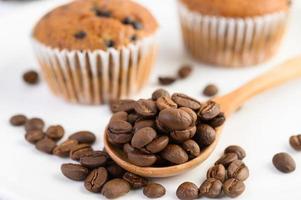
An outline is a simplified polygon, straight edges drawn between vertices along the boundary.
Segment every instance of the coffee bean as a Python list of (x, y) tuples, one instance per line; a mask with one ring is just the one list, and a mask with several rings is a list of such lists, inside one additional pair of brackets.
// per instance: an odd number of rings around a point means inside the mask
[(206, 122), (212, 127), (215, 128), (219, 127), (223, 125), (226, 119), (224, 113), (221, 113), (219, 114), (215, 117), (212, 119)]
[(75, 33), (74, 32), (74, 36), (73, 34), (74, 38), (75, 38), (80, 40), (85, 38), (87, 35), (87, 33), (83, 31), (79, 31)]
[(132, 138), (131, 143), (132, 146), (136, 148), (141, 148), (152, 142), (157, 136), (157, 135), (156, 131), (152, 128), (148, 127), (144, 128), (143, 128), (136, 132)]
[(178, 74), (179, 78), (184, 79), (190, 76), (193, 70), (193, 68), (189, 65), (185, 65), (183, 66), (178, 70)]
[(102, 189), (101, 192), (106, 198), (111, 199), (117, 198), (124, 195), (130, 191), (130, 186), (128, 182), (122, 179), (118, 178), (117, 179), (113, 179), (109, 181), (106, 183), (105, 184)]
[(44, 121), (42, 119), (38, 118), (32, 118), (28, 120), (27, 120), (25, 124), (25, 129), (26, 131), (35, 130), (43, 130), (43, 129), (45, 125)]
[(101, 191), (102, 187), (106, 182), (108, 179), (108, 174), (107, 170), (103, 167), (98, 167), (100, 168), (95, 169), (89, 174), (85, 180), (85, 181), (84, 185), (87, 190), (91, 192), (98, 193)]
[(159, 121), (157, 118), (155, 122), (156, 124), (156, 129), (159, 133), (164, 134), (169, 134), (170, 131), (161, 125), (160, 121)]
[(127, 121), (132, 124), (133, 124), (140, 119), (140, 116), (138, 114), (134, 113), (130, 113), (127, 118)]
[(187, 130), (179, 131), (175, 131), (171, 132), (170, 137), (171, 135), (171, 138), (177, 142), (183, 143), (185, 141), (192, 138), (195, 134), (196, 132), (196, 128), (197, 127), (193, 126), (186, 129)]
[(177, 104), (178, 104), (179, 107), (187, 107), (193, 110), (197, 110), (200, 109), (201, 105), (202, 104), (198, 101), (184, 94), (178, 93), (174, 93), (172, 96), (172, 100)]
[(65, 141), (54, 148), (53, 153), (55, 155), (61, 157), (69, 157), (70, 152), (73, 147), (77, 145), (78, 145), (78, 141), (76, 140), (69, 139)]
[(53, 151), (56, 146), (57, 146), (55, 142), (47, 137), (44, 137), (44, 138), (38, 141), (35, 146), (38, 150), (48, 154), (52, 154)]
[(199, 110), (198, 115), (201, 119), (208, 120), (210, 120), (214, 118), (219, 114), (220, 114), (220, 106), (216, 103), (213, 101), (209, 101)]
[(152, 99), (155, 101), (161, 97), (170, 97), (170, 96), (169, 92), (163, 89), (158, 89), (152, 93)]
[(117, 112), (113, 114), (110, 120), (111, 121), (119, 120), (123, 121), (127, 121), (128, 119), (128, 113), (123, 111), (119, 111), (121, 112)]
[(223, 185), (221, 181), (217, 179), (213, 178), (208, 178), (208, 179), (204, 181), (201, 185), (199, 189), (199, 196), (202, 197), (202, 196), (210, 198), (216, 198), (220, 196), (222, 191), (222, 187)]
[(225, 150), (224, 152), (225, 154), (228, 153), (233, 153), (237, 154), (238, 158), (239, 159), (241, 160), (245, 158), (246, 157), (246, 153), (244, 149), (242, 147), (235, 145), (230, 145), (232, 146), (228, 146)]
[(147, 154), (139, 150), (136, 149), (133, 151), (128, 152), (127, 157), (128, 155), (128, 160), (133, 164), (139, 166), (144, 167), (153, 165), (156, 161), (157, 159), (155, 155), (151, 154)]
[(162, 76), (158, 78), (158, 80), (160, 84), (160, 85), (164, 86), (167, 86), (173, 84), (176, 80), (176, 78), (174, 77), (166, 76)]
[(133, 136), (130, 131), (130, 133), (120, 134), (116, 134), (109, 131), (107, 133), (109, 142), (113, 144), (117, 144), (116, 145), (128, 143), (130, 142)]
[(184, 149), (178, 145), (173, 144), (169, 144), (161, 153), (160, 155), (166, 160), (170, 161), (172, 163), (176, 164), (180, 164), (184, 163), (188, 161), (188, 156)]
[(25, 115), (19, 114), (17, 115), (15, 115), (10, 118), (10, 124), (14, 126), (21, 126), (25, 124), (27, 120), (27, 117)]
[(175, 102), (174, 103), (170, 97), (162, 96), (164, 97), (159, 97), (161, 98), (157, 99), (156, 104), (157, 106), (160, 111), (168, 108), (177, 108), (177, 104)]
[(198, 194), (199, 192), (198, 188), (194, 183), (188, 182), (183, 182), (177, 189), (176, 194), (179, 199), (184, 200), (192, 200), (198, 198)]
[(114, 113), (122, 111), (127, 112), (133, 111), (134, 110), (134, 106), (135, 102), (134, 100), (130, 100), (126, 99), (128, 100), (118, 100), (110, 102), (110, 107), (112, 112)]
[(35, 144), (39, 141), (43, 139), (45, 136), (45, 134), (40, 130), (30, 130), (32, 131), (28, 131), (25, 135), (25, 139), (29, 142), (33, 144)]
[(192, 119), (192, 124), (195, 124), (197, 120), (197, 115), (192, 109), (185, 107), (180, 107), (182, 108), (178, 108), (184, 111), (190, 115)]
[(195, 157), (199, 156), (200, 154), (200, 148), (198, 144), (193, 140), (190, 139), (190, 140), (185, 141), (182, 146), (185, 151), (189, 153), (190, 157), (194, 158)]
[(219, 164), (217, 165), (216, 165), (210, 168), (209, 169), (207, 172), (207, 179), (212, 178), (219, 180), (223, 183), (226, 178), (226, 170), (224, 166), (220, 164)]
[(243, 182), (235, 179), (233, 178), (231, 178), (224, 182), (223, 187), (223, 191), (226, 196), (233, 198), (237, 197), (243, 193), (245, 189), (245, 186)]
[(63, 175), (72, 180), (77, 181), (81, 181), (85, 180), (89, 173), (89, 170), (86, 168), (78, 164), (73, 164), (69, 163), (67, 164), (62, 164), (61, 166), (61, 170), (63, 174)]
[(91, 169), (94, 169), (98, 167), (103, 166), (105, 165), (108, 159), (108, 154), (102, 151), (94, 151), (89, 154), (90, 155), (85, 155), (80, 158), (80, 163), (84, 166)]
[(238, 180), (242, 181), (246, 180), (249, 176), (249, 170), (247, 166), (241, 161), (239, 160), (234, 160), (229, 166), (227, 170), (228, 179), (229, 178), (234, 178)]
[(143, 128), (150, 127), (154, 128), (155, 126), (155, 121), (153, 120), (138, 120), (140, 121), (136, 121), (134, 127), (134, 132), (136, 132), (141, 129)]
[(218, 89), (216, 85), (212, 84), (210, 84), (206, 86), (203, 91), (203, 94), (208, 97), (212, 97), (216, 95), (218, 93)]
[(152, 153), (156, 153), (160, 152), (168, 145), (169, 141), (169, 137), (165, 136), (160, 136), (155, 139), (150, 143), (146, 146), (146, 149)]
[(147, 179), (137, 175), (130, 172), (126, 172), (123, 176), (123, 179), (127, 181), (131, 186), (134, 189), (138, 189), (143, 187), (147, 185), (148, 180)]
[(125, 172), (125, 170), (115, 163), (113, 163), (107, 166), (107, 170), (110, 176), (110, 177), (117, 178), (122, 178)]
[(119, 120), (114, 120), (109, 123), (109, 127), (108, 127), (110, 132), (112, 133), (121, 134), (127, 134), (131, 133), (132, 129), (132, 125), (129, 123), (125, 121)]
[(86, 153), (91, 153), (93, 150), (89, 144), (79, 144), (77, 145), (72, 147), (71, 151), (70, 152), (70, 157), (72, 160), (79, 161), (81, 157), (85, 156), (86, 155), (88, 154)]
[(24, 82), (30, 85), (34, 85), (38, 83), (39, 81), (39, 75), (36, 71), (32, 70), (30, 70), (28, 71), (23, 74), (23, 78)]
[(220, 159), (215, 162), (215, 165), (221, 164), (226, 168), (234, 161), (238, 159), (238, 158), (237, 154), (233, 153), (227, 153), (223, 155)]
[(275, 167), (280, 171), (284, 173), (289, 173), (294, 171), (296, 167), (296, 165), (294, 159), (287, 153), (279, 153), (275, 155), (274, 154), (273, 160), (272, 160)]
[(185, 130), (192, 125), (193, 121), (193, 120), (190, 115), (186, 112), (180, 109), (168, 108), (169, 109), (162, 110), (159, 114), (159, 115), (158, 119), (161, 126), (169, 130)]
[(151, 100), (147, 100), (141, 99), (139, 100), (135, 103), (135, 104), (134, 108), (137, 113), (142, 116), (147, 117), (153, 116), (157, 114), (157, 108), (155, 102)]
[(201, 124), (199, 125), (198, 125), (195, 136), (195, 139), (199, 145), (204, 146), (208, 146), (212, 144), (215, 141), (216, 137), (216, 133), (215, 129), (214, 129), (210, 126), (206, 124)]
[(135, 150), (134, 149), (129, 143), (127, 143), (123, 145), (123, 150), (126, 155), (130, 152)]
[(95, 142), (96, 138), (96, 137), (92, 132), (86, 131), (81, 131), (77, 132), (69, 136), (69, 139), (77, 140), (79, 143), (92, 144)]
[(161, 184), (155, 183), (149, 183), (145, 188), (144, 186), (143, 193), (144, 195), (149, 198), (159, 198), (165, 195), (166, 191), (166, 190)]
[(301, 135), (293, 135), (295, 136), (291, 136), (289, 140), (290, 145), (296, 150), (299, 151), (301, 151)]
[(48, 137), (53, 140), (56, 141), (60, 140), (64, 135), (65, 131), (63, 127), (59, 125), (54, 125), (56, 126), (50, 126), (46, 131), (46, 133), (47, 137)]

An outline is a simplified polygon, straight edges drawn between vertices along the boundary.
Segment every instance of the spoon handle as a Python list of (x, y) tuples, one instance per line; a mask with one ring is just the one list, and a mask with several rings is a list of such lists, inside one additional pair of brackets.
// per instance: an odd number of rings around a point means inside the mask
[(268, 90), (272, 88), (280, 85), (286, 82), (297, 78), (301, 78), (301, 55), (290, 59), (275, 67), (256, 78), (250, 81), (244, 85), (230, 93), (222, 97), (216, 99), (217, 102), (221, 104), (224, 109), (225, 115), (229, 115), (241, 106), (249, 99), (254, 96), (260, 93)]

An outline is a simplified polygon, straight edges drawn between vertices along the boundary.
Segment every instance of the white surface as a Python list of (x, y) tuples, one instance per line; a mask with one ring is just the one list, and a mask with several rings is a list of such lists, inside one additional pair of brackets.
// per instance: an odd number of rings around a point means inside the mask
[[(29, 68), (37, 66), (32, 53), (29, 38), (31, 28), (34, 23), (45, 11), (61, 2), (57, 0), (49, 0), (41, 2), (32, 3), (0, 19), (0, 143), (1, 166), (0, 171), (0, 200), (53, 200), (66, 198), (75, 200), (88, 199), (103, 199), (102, 195), (86, 192), (82, 183), (71, 181), (62, 176), (59, 169), (61, 164), (70, 161), (42, 154), (24, 140), (24, 132), (22, 128), (14, 128), (8, 125), (8, 118), (15, 113), (24, 113), (29, 116), (38, 116), (43, 118), (50, 124), (62, 123), (69, 134), (75, 131), (83, 129), (94, 131), (99, 136), (95, 148), (102, 148), (102, 133), (110, 115), (109, 109), (105, 106), (87, 106), (71, 105), (51, 95), (44, 83), (36, 87), (30, 87), (25, 85), (20, 78), (23, 71)], [(204, 179), (206, 171), (220, 155), (226, 146), (232, 144), (239, 144), (245, 148), (248, 155), (245, 161), (250, 168), (250, 177), (246, 182), (246, 191), (239, 199), (251, 200), (258, 199), (270, 199), (281, 200), (285, 198), (294, 199), (300, 199), (301, 195), (299, 190), (301, 183), (301, 154), (292, 150), (289, 146), (288, 139), (291, 134), (301, 133), (300, 119), (301, 107), (300, 103), (301, 95), (301, 79), (268, 92), (249, 101), (242, 110), (228, 119), (220, 142), (216, 150), (206, 162), (187, 173), (171, 178), (154, 180), (164, 185), (168, 191), (163, 199), (175, 199), (175, 192), (178, 185), (184, 181), (191, 181), (199, 185)], [(236, 70), (211, 68), (200, 64), (195, 64), (195, 71), (189, 79), (179, 82), (167, 88), (171, 91), (183, 92), (201, 99), (206, 100), (200, 94), (201, 90), (207, 83), (212, 82), (216, 83), (220, 86), (221, 94), (225, 94), (260, 73), (279, 61), (301, 52), (301, 30), (300, 26), (301, 14), (301, 3), (296, 1), (288, 34), (278, 55), (271, 61), (261, 67)], [(143, 0), (142, 2), (152, 10), (161, 22), (160, 42), (161, 46), (160, 55), (151, 81), (148, 87), (136, 97), (148, 97), (157, 86), (156, 81), (157, 75), (174, 74), (180, 64), (186, 62), (192, 62), (185, 54), (181, 44), (180, 35), (174, 0)], [(272, 156), (279, 151), (287, 151), (296, 159), (297, 169), (294, 173), (286, 175), (280, 173), (274, 169), (271, 163)], [(132, 191), (120, 199), (144, 199), (141, 189), (137, 191)]]

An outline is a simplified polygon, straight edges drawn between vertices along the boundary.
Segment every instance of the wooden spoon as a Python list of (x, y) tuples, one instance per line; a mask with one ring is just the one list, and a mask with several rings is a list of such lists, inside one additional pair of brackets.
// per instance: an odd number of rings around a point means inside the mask
[[(214, 100), (221, 105), (222, 110), (225, 114), (227, 118), (228, 117), (247, 101), (247, 100), (256, 95), (267, 90), (280, 85), (290, 80), (301, 77), (301, 56), (299, 56), (288, 60), (260, 76), (249, 82), (232, 92), (222, 97), (215, 98)], [(167, 177), (176, 175), (185, 172), (194, 167), (195, 167), (206, 160), (216, 147), (222, 131), (222, 127), (217, 130), (217, 137), (215, 142), (202, 151), (200, 155), (194, 159), (187, 162), (183, 164), (166, 167), (142, 167), (136, 166), (127, 161), (126, 157), (121, 150), (115, 147), (109, 143), (107, 138), (107, 134), (104, 134), (104, 142), (105, 148), (108, 153), (116, 163), (126, 170), (133, 173), (146, 177)]]

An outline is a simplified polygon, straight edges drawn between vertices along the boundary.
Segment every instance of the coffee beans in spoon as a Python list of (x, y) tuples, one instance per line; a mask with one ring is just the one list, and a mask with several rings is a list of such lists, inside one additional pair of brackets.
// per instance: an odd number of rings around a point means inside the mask
[[(215, 141), (216, 135), (216, 128), (224, 124), (225, 117), (221, 110), (219, 105), (213, 101), (202, 103), (195, 99), (187, 95), (179, 93), (169, 94), (165, 89), (159, 89), (153, 92), (150, 99), (141, 99), (137, 101), (131, 100), (125, 100), (128, 102), (127, 107), (120, 101), (122, 109), (114, 109), (115, 112), (108, 125), (107, 130), (108, 141), (120, 149), (127, 157), (129, 162), (138, 166), (155, 166), (159, 161), (167, 166), (181, 164), (197, 157), (203, 149), (210, 145)], [(236, 160), (237, 155), (233, 153)], [(234, 161), (230, 157), (230, 162)]]

